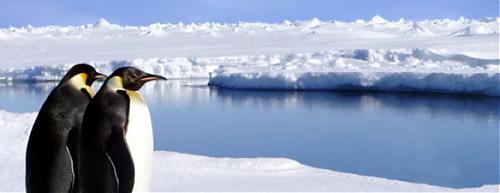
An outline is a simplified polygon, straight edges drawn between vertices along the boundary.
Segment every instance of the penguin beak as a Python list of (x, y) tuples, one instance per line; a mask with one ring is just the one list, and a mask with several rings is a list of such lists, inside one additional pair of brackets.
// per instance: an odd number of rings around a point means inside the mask
[(107, 77), (105, 74), (99, 73), (97, 71), (94, 77), (95, 80), (103, 79)]
[[(95, 73), (92, 78), (92, 76), (87, 77), (86, 81), (85, 82), (86, 85), (91, 86), (93, 82), (95, 82), (97, 80), (102, 79), (107, 77), (106, 75), (96, 72)], [(87, 75), (89, 75), (88, 73)]]
[(154, 80), (168, 80), (164, 77), (159, 75), (150, 74), (146, 74), (146, 75), (140, 78), (139, 79), (140, 82), (146, 82)]

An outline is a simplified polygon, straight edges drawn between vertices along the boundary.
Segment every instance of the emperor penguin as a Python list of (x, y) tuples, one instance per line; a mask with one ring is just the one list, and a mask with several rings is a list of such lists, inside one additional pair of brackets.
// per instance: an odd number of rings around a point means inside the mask
[(108, 77), (99, 91), (89, 104), (84, 114), (79, 148), (80, 156), (80, 177), (84, 193), (115, 193), (148, 192), (150, 184), (154, 147), (152, 125), (149, 110), (143, 98), (138, 91), (145, 83), (154, 80), (167, 80), (163, 76), (146, 73), (134, 67), (123, 67), (116, 70)]
[(25, 184), (27, 193), (65, 193), (76, 192), (78, 188), (77, 179), (75, 179), (78, 169), (74, 166), (77, 159), (78, 130), (80, 129), (84, 111), (94, 93), (90, 85), (97, 79), (106, 77), (97, 71), (91, 66), (86, 64), (77, 64), (68, 71), (60, 82), (51, 92), (42, 106), (35, 121), (30, 134), (27, 146), (26, 157), (26, 169)]

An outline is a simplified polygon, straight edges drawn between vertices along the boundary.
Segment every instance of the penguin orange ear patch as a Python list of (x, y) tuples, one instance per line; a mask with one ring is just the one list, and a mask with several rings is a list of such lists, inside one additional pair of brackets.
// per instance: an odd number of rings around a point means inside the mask
[(83, 82), (85, 83), (86, 82), (88, 78), (88, 74), (84, 73), (79, 73), (78, 75), (81, 77)]

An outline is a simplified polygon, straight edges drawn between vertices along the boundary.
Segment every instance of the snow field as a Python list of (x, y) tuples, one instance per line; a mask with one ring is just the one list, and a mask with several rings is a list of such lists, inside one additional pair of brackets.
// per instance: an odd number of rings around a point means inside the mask
[[(155, 192), (176, 191), (217, 191), (221, 192), (234, 191), (330, 191), (376, 191), (380, 192), (397, 191), (438, 192), (498, 192), (499, 185), (487, 185), (479, 188), (463, 189), (455, 189), (411, 183), (380, 178), (357, 175), (310, 167), (286, 158), (219, 158), (202, 156), (173, 152), (156, 151), (155, 156), (151, 190)], [(13, 113), (0, 111), (0, 163), (0, 181), (4, 182), (0, 185), (0, 192), (24, 192), (24, 164), (26, 144), (32, 124), (36, 117), (37, 113)]]

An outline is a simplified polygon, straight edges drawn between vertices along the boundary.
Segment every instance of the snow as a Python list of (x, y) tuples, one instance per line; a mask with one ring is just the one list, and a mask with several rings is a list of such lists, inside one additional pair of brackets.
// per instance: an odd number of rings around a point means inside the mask
[(473, 23), (460, 30), (451, 33), (451, 35), (456, 36), (468, 36), (475, 35), (494, 34), (498, 34), (498, 29), (495, 29), (494, 23), (490, 24), (491, 25), (486, 25), (474, 23)]
[[(154, 168), (151, 189), (156, 192), (163, 191), (251, 191), (374, 191), (384, 192), (391, 191), (440, 192), (498, 192), (499, 185), (486, 185), (478, 188), (454, 189), (392, 180), (351, 174), (316, 168), (300, 164), (296, 161), (284, 158), (217, 158), (173, 152), (155, 151)], [(24, 192), (24, 159), (27, 140), (32, 125), (37, 113), (13, 113), (0, 111), (0, 162), (0, 182), (0, 192)]]
[(316, 18), (302, 21), (284, 21), (280, 23), (252, 23), (242, 22), (231, 24), (212, 23), (168, 24), (156, 23), (146, 26), (124, 26), (112, 23), (102, 18), (94, 24), (75, 26), (12, 27), (0, 29), (0, 81), (40, 81), (57, 80), (74, 64), (84, 62), (94, 65), (101, 71), (108, 73), (120, 66), (131, 65), (171, 78), (210, 78), (210, 85), (229, 88), (248, 89), (319, 89), (323, 90), (340, 89), (427, 92), (461, 93), (499, 96), (500, 57), (499, 52), (499, 18), (487, 18), (476, 20), (463, 18), (414, 21), (405, 20), (389, 21), (377, 15), (368, 21), (359, 19), (353, 22), (333, 21), (322, 21)]
[(98, 29), (103, 29), (118, 28), (122, 28), (119, 25), (115, 24), (111, 24), (110, 22), (103, 18), (100, 18), (97, 22), (92, 25), (93, 28)]
[(422, 24), (418, 22), (414, 22), (413, 21), (412, 26), (405, 34), (409, 36), (429, 36), (436, 35), (428, 29)]
[(387, 22), (384, 18), (378, 15), (375, 15), (370, 21), (371, 24), (383, 24)]
[(500, 85), (499, 60), (479, 59), (460, 54), (442, 55), (427, 49), (397, 49), (385, 50), (358, 49), (330, 52), (305, 53), (286, 55), (276, 55), (272, 57), (262, 57), (252, 58), (247, 62), (234, 66), (227, 66), (218, 69), (211, 74), (209, 85), (235, 89), (277, 89), (300, 90), (332, 90), (339, 89), (343, 90), (360, 89), (366, 90), (428, 92), (459, 93), (467, 93), (496, 96), (500, 96)]

